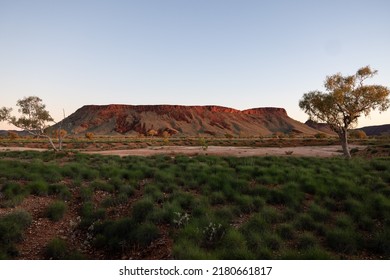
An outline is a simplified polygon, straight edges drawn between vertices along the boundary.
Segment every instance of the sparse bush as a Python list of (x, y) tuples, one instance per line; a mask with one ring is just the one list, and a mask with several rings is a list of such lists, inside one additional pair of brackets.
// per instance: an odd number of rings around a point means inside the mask
[(203, 241), (202, 243), (205, 248), (212, 248), (216, 246), (222, 239), (226, 233), (226, 229), (222, 224), (218, 223), (211, 222), (205, 227), (204, 227), (202, 232), (203, 234)]
[(338, 228), (334, 229), (330, 229), (326, 234), (326, 242), (329, 247), (336, 252), (340, 253), (344, 253), (351, 254), (355, 253), (358, 247), (358, 236), (356, 232), (354, 230), (350, 229), (341, 229)]
[(349, 135), (351, 139), (366, 139), (367, 137), (366, 133), (362, 130), (351, 130), (350, 132), (349, 130)]
[(146, 218), (153, 210), (153, 203), (151, 200), (147, 199), (142, 199), (144, 200), (137, 201), (134, 205), (132, 209), (132, 216), (135, 222), (143, 222)]
[(327, 137), (326, 134), (322, 133), (318, 133), (313, 136), (317, 139), (325, 139)]
[(135, 237), (136, 243), (137, 243), (142, 246), (140, 247), (145, 247), (147, 246), (154, 240), (159, 236), (159, 231), (157, 227), (154, 224), (150, 223), (145, 223), (140, 225), (136, 228)]
[(286, 240), (290, 240), (294, 238), (295, 234), (295, 230), (293, 226), (290, 224), (283, 224), (278, 227), (277, 231), (280, 237)]
[(46, 215), (50, 220), (54, 221), (58, 221), (63, 218), (64, 215), (66, 211), (67, 207), (66, 203), (62, 201), (55, 201), (48, 206), (46, 210)]
[(202, 137), (203, 138), (199, 138), (198, 140), (199, 144), (205, 152), (208, 148), (208, 144), (206, 139)]
[(305, 232), (299, 236), (298, 241), (298, 248), (301, 249), (307, 249), (315, 247), (317, 244), (317, 239), (312, 233), (308, 232)]
[(176, 216), (177, 216), (173, 221), (173, 222), (178, 228), (183, 227), (189, 222), (190, 216), (188, 213), (185, 213), (183, 214), (179, 212), (175, 212)]
[(52, 184), (48, 186), (48, 194), (51, 195), (55, 195), (59, 198), (65, 201), (70, 199), (72, 195), (69, 189), (66, 185), (62, 184)]
[(86, 134), (85, 132), (85, 138), (87, 138), (89, 140), (93, 140), (95, 135), (93, 135), (95, 134), (91, 132), (87, 132)]
[(67, 245), (65, 241), (59, 238), (53, 238), (47, 245), (45, 251), (45, 256), (47, 259), (60, 260), (64, 260), (66, 257), (68, 253), (67, 252)]
[(12, 140), (18, 139), (19, 138), (19, 134), (15, 132), (11, 131), (8, 131), (7, 133), (7, 137)]
[(31, 224), (32, 220), (31, 216), (28, 212), (24, 211), (15, 211), (0, 218), (0, 257), (8, 259), (10, 257), (17, 255), (18, 253), (15, 247), (15, 243), (21, 241), (24, 230)]
[(40, 181), (35, 181), (28, 184), (27, 186), (31, 193), (39, 196), (44, 196), (48, 195), (49, 188), (47, 183), (44, 181), (38, 180)]

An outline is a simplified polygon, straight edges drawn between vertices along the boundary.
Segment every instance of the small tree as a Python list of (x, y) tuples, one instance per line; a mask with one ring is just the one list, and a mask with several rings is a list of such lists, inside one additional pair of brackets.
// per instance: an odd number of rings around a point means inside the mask
[(326, 77), (324, 84), (327, 92), (313, 91), (304, 94), (299, 103), (300, 108), (306, 112), (312, 120), (319, 122), (326, 122), (339, 136), (345, 157), (349, 158), (351, 157), (348, 146), (348, 130), (357, 123), (358, 118), (362, 115), (368, 116), (371, 110), (379, 109), (380, 112), (387, 110), (390, 105), (389, 95), (390, 91), (387, 87), (379, 85), (364, 85), (365, 80), (374, 76), (378, 71), (372, 70), (368, 65), (358, 70), (355, 75), (347, 76), (343, 76), (339, 73), (331, 76)]
[(85, 137), (89, 140), (93, 140), (94, 136), (94, 133), (90, 132), (86, 132), (85, 135)]
[(149, 136), (153, 137), (159, 134), (158, 133), (156, 130), (152, 129), (151, 129), (147, 132), (148, 136)]
[(18, 100), (16, 105), (19, 107), (18, 111), (22, 115), (18, 118), (11, 116), (12, 108), (1, 107), (0, 112), (0, 121), (7, 121), (11, 124), (17, 127), (26, 131), (34, 136), (46, 138), (49, 142), (52, 148), (56, 151), (58, 150), (54, 144), (51, 137), (46, 132), (49, 123), (54, 121), (47, 110), (45, 109), (45, 105), (39, 97), (31, 96)]

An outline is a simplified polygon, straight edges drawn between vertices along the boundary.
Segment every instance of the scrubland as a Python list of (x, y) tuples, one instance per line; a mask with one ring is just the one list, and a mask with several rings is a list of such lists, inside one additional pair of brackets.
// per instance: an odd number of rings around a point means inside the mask
[(339, 157), (323, 158), (283, 156), (244, 157), (163, 155), (148, 157), (125, 157), (82, 154), (78, 152), (10, 152), (0, 152), (0, 258), (5, 259), (390, 259), (390, 157), (373, 158), (359, 157), (348, 160)]

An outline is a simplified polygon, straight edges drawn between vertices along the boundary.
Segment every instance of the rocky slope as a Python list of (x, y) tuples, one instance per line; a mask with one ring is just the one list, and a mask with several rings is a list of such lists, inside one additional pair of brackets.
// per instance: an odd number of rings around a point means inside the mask
[(171, 135), (182, 136), (225, 136), (229, 135), (234, 136), (264, 136), (271, 135), (275, 133), (291, 133), (308, 135), (312, 135), (318, 133), (318, 131), (308, 126), (289, 117), (283, 108), (257, 108), (240, 111), (232, 108), (217, 106), (191, 106), (169, 105), (142, 105), (138, 106), (128, 105), (87, 105), (82, 107), (64, 120), (62, 126), (69, 134), (82, 134), (87, 132), (91, 132), (95, 134), (103, 134), (148, 135), (152, 129), (159, 135), (163, 135), (164, 131)]

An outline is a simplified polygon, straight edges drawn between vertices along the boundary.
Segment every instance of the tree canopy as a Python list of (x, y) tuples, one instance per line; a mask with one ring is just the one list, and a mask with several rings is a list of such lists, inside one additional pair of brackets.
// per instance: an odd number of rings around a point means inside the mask
[(21, 114), (20, 117), (11, 116), (12, 108), (8, 108), (4, 107), (0, 108), (0, 121), (7, 121), (11, 124), (28, 132), (33, 135), (40, 137), (44, 137), (48, 139), (53, 149), (57, 150), (52, 141), (51, 137), (46, 133), (46, 129), (49, 127), (49, 123), (54, 121), (50, 114), (46, 109), (46, 105), (42, 103), (42, 99), (36, 96), (30, 96), (22, 99), (18, 100), (16, 105), (19, 107), (18, 112)]
[(359, 117), (363, 115), (368, 116), (372, 110), (378, 109), (380, 111), (384, 111), (388, 109), (390, 105), (389, 95), (390, 91), (387, 87), (380, 85), (368, 85), (364, 84), (367, 79), (371, 78), (377, 74), (377, 70), (370, 69), (370, 65), (359, 69), (354, 75), (347, 76), (343, 76), (339, 73), (331, 76), (327, 76), (324, 84), (326, 92), (316, 91), (312, 91), (305, 93), (299, 103), (300, 108), (308, 114), (311, 120), (318, 122), (325, 122), (337, 133), (342, 144), (345, 157), (350, 157), (347, 140), (348, 136), (348, 129), (352, 128), (357, 122)]

